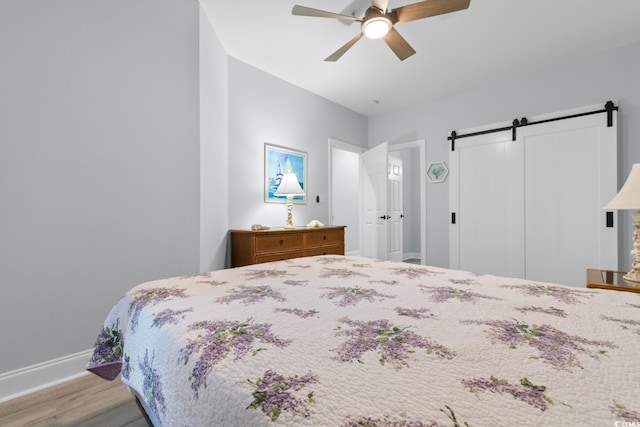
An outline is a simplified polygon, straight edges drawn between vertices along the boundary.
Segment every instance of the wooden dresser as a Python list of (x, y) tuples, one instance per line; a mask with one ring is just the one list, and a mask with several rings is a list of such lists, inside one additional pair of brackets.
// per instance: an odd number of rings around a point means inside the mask
[(324, 226), (322, 227), (299, 227), (292, 229), (275, 229), (254, 231), (246, 230), (230, 230), (231, 246), (231, 265), (235, 267), (294, 258), (329, 254), (344, 255), (344, 232), (345, 226)]

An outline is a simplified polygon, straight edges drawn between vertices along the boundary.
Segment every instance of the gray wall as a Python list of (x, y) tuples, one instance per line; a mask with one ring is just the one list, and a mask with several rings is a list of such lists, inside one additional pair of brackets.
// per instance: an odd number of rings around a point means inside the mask
[[(410, 108), (371, 117), (369, 121), (369, 146), (373, 147), (383, 142), (399, 142), (425, 138), (427, 145), (427, 162), (444, 160), (448, 165), (449, 149), (447, 137), (452, 130), (457, 130), (583, 106), (602, 103), (608, 100), (619, 101), (619, 185), (623, 184), (633, 164), (640, 161), (640, 43), (630, 46), (548, 68), (536, 69), (513, 78), (499, 81), (474, 89), (420, 104)], [(449, 192), (448, 180), (444, 185), (427, 185), (427, 264), (448, 267)], [(631, 248), (631, 221), (627, 211), (620, 214), (620, 269), (628, 270), (632, 261), (628, 255)]]
[(0, 244), (0, 325), (0, 373), (89, 349), (107, 313), (124, 291), (142, 281), (197, 271), (199, 266), (199, 159), (198, 2), (178, 0), (77, 0), (3, 0), (0, 4)]
[(229, 102), (228, 57), (204, 12), (201, 10), (200, 21), (200, 186), (200, 271), (210, 271), (224, 267), (227, 247), (228, 217), (228, 184), (229, 174), (228, 151), (228, 106)]
[(229, 89), (230, 93), (229, 112), (229, 228), (247, 228), (256, 223), (278, 227), (284, 226), (286, 219), (286, 208), (284, 204), (264, 203), (264, 142), (306, 152), (308, 156), (307, 205), (293, 204), (293, 221), (295, 225), (304, 225), (314, 218), (328, 224), (328, 205), (315, 203), (315, 195), (328, 195), (328, 139), (332, 137), (352, 144), (366, 147), (367, 135), (367, 118), (354, 112), (272, 76), (233, 58), (229, 58)]
[(367, 141), (367, 118), (228, 57), (196, 1), (179, 0), (49, 1), (0, 1), (0, 51), (4, 60), (0, 70), (0, 275), (3, 296), (0, 300), (0, 374), (89, 349), (108, 311), (125, 291), (144, 281), (224, 267), (229, 226), (246, 228), (257, 221), (281, 227), (286, 219), (285, 205), (263, 204), (263, 142), (269, 142), (308, 152), (310, 203), (294, 207), (294, 218), (299, 225), (313, 218), (327, 222), (327, 204), (315, 204), (315, 194), (328, 194), (328, 137), (335, 137), (364, 147)]

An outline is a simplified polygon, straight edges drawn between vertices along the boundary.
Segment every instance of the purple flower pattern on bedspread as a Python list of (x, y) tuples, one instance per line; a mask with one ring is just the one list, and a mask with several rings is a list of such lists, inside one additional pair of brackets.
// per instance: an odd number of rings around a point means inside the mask
[(206, 377), (213, 368), (217, 364), (233, 351), (236, 360), (243, 358), (249, 351), (253, 350), (254, 354), (263, 349), (254, 349), (254, 343), (259, 342), (265, 344), (270, 344), (277, 347), (285, 347), (291, 342), (280, 338), (271, 332), (271, 325), (264, 323), (255, 323), (251, 318), (244, 322), (232, 321), (203, 321), (192, 324), (188, 329), (199, 333), (196, 338), (189, 339), (186, 345), (180, 352), (180, 357), (186, 365), (193, 356), (197, 359), (190, 376), (193, 391), (197, 397), (201, 387), (206, 387)]
[(369, 277), (367, 274), (353, 270), (349, 269), (324, 268), (318, 277), (325, 278), (331, 278), (336, 277), (340, 279), (347, 279), (355, 277)]
[(291, 286), (304, 286), (308, 285), (309, 281), (307, 280), (290, 280), (292, 279), (283, 281), (284, 284)]
[(547, 410), (549, 406), (554, 404), (553, 400), (545, 394), (546, 386), (535, 385), (526, 378), (522, 378), (519, 384), (511, 384), (506, 380), (497, 378), (492, 376), (488, 379), (482, 378), (471, 380), (463, 380), (462, 382), (465, 387), (469, 388), (471, 392), (488, 391), (500, 394), (509, 394), (515, 399), (521, 401), (542, 411)]
[(567, 314), (565, 310), (560, 309), (553, 307), (543, 308), (545, 307), (531, 306), (527, 306), (523, 307), (518, 307), (515, 309), (523, 313), (531, 312), (534, 313), (542, 313), (558, 317), (566, 318)]
[(318, 382), (317, 377), (311, 373), (301, 376), (286, 377), (270, 370), (264, 373), (263, 377), (254, 381), (248, 380), (248, 382), (256, 388), (252, 394), (253, 400), (246, 409), (259, 409), (273, 421), (277, 420), (282, 412), (287, 412), (304, 417), (309, 417), (310, 413), (310, 405), (314, 403), (313, 391), (304, 393), (303, 396), (298, 396), (299, 392), (308, 386)]
[(332, 288), (324, 288), (330, 291), (321, 295), (322, 298), (326, 298), (332, 300), (336, 300), (337, 305), (342, 307), (352, 305), (354, 306), (361, 301), (365, 300), (370, 302), (379, 301), (386, 298), (395, 298), (394, 295), (383, 294), (378, 292), (375, 289), (361, 288), (357, 286), (352, 288), (344, 288), (340, 287)]
[(137, 394), (159, 426), (259, 426), (430, 427), (514, 425), (522, 427), (545, 425), (615, 425), (616, 421), (640, 422), (640, 357), (640, 304), (636, 294), (580, 288), (364, 258), (334, 255), (294, 259), (146, 282), (128, 291), (116, 304), (99, 329), (87, 369), (106, 379), (119, 378)]
[[(471, 324), (486, 325), (491, 327), (488, 333), (494, 342), (500, 342), (506, 344), (513, 349), (522, 346), (528, 346), (534, 348), (538, 351), (539, 357), (559, 370), (571, 370), (571, 368), (583, 368), (576, 354), (585, 354), (597, 359), (600, 355), (607, 354), (605, 349), (612, 349), (617, 347), (613, 342), (592, 340), (577, 336), (572, 336), (549, 325), (532, 325), (516, 320), (498, 321), (462, 321), (462, 323)], [(599, 351), (590, 350), (587, 346), (601, 347)]]
[[(625, 405), (615, 402), (609, 407), (612, 413), (616, 415), (616, 417), (626, 422), (631, 423), (640, 423), (640, 411), (636, 411), (627, 409)], [(629, 424), (629, 427), (633, 427), (633, 424)], [(620, 423), (621, 426), (625, 424)]]
[(323, 265), (336, 264), (345, 263), (349, 263), (350, 261), (348, 258), (336, 256), (328, 256), (318, 259), (318, 263)]
[(629, 329), (634, 330), (636, 334), (640, 335), (640, 320), (626, 319), (621, 319), (606, 315), (602, 315), (601, 318), (605, 320), (618, 323), (623, 329)]
[(218, 298), (217, 302), (228, 303), (237, 300), (241, 301), (244, 305), (254, 304), (269, 298), (278, 301), (283, 302), (287, 300), (280, 291), (272, 289), (270, 286), (265, 285), (263, 286), (248, 286), (242, 285), (237, 288), (232, 289), (227, 296)]
[(449, 282), (456, 285), (479, 285), (478, 281), (474, 278), (462, 279), (453, 278), (449, 279)]
[(207, 280), (201, 280), (196, 282), (198, 284), (207, 284), (211, 286), (221, 286), (227, 284), (227, 282), (225, 281)]
[(409, 279), (414, 279), (432, 276), (442, 274), (442, 272), (433, 271), (425, 267), (396, 267), (394, 268), (387, 268), (396, 276), (403, 276)]
[(180, 318), (184, 319), (186, 313), (192, 312), (193, 308), (180, 310), (174, 310), (169, 308), (162, 311), (156, 315), (153, 321), (152, 326), (161, 327), (167, 324), (178, 324)]
[(143, 381), (142, 393), (149, 408), (158, 420), (166, 410), (166, 405), (161, 377), (157, 370), (153, 365), (154, 361), (154, 354), (150, 358), (147, 349), (144, 355), (144, 359), (139, 362), (139, 367), (143, 374), (144, 382)]
[(103, 327), (96, 340), (89, 364), (91, 366), (97, 366), (121, 360), (123, 353), (123, 344), (122, 340), (123, 334), (119, 327), (119, 317), (114, 324)]
[(245, 277), (249, 280), (256, 280), (272, 278), (281, 278), (289, 275), (286, 270), (265, 269), (267, 270), (249, 270), (245, 273)]
[(376, 350), (379, 354), (379, 361), (382, 365), (390, 363), (397, 368), (408, 365), (409, 355), (413, 353), (415, 348), (425, 349), (428, 354), (434, 353), (440, 358), (452, 359), (456, 353), (419, 335), (405, 327), (396, 326), (384, 319), (366, 322), (354, 320), (345, 317), (338, 321), (350, 329), (339, 329), (335, 336), (348, 336), (347, 340), (334, 350), (338, 354), (334, 357), (339, 361), (346, 362), (357, 361), (362, 363), (362, 356), (367, 352)]
[(571, 289), (553, 285), (538, 284), (532, 283), (534, 284), (520, 285), (502, 285), (503, 288), (508, 288), (517, 290), (526, 295), (537, 297), (548, 296), (554, 298), (567, 304), (576, 304), (580, 302), (580, 298), (586, 299), (593, 296), (593, 292), (575, 289)]
[(498, 300), (501, 298), (481, 294), (479, 293), (467, 290), (459, 289), (447, 286), (436, 287), (432, 286), (421, 285), (417, 286), (425, 292), (430, 294), (432, 301), (439, 303), (444, 303), (454, 299), (461, 301), (474, 303), (479, 300), (483, 299), (494, 300)]
[(315, 316), (319, 313), (318, 311), (314, 309), (308, 310), (304, 310), (296, 308), (277, 308), (273, 310), (276, 312), (280, 312), (292, 314), (297, 316), (301, 318), (308, 318), (314, 316)]
[(426, 308), (406, 308), (396, 307), (395, 309), (396, 313), (400, 316), (404, 316), (411, 317), (416, 319), (420, 319), (435, 318), (435, 315), (432, 313), (430, 313), (430, 309)]
[(146, 288), (135, 292), (134, 297), (129, 309), (130, 317), (131, 330), (134, 331), (138, 324), (138, 320), (141, 312), (147, 305), (154, 305), (168, 300), (172, 298), (186, 298), (186, 290), (183, 288), (172, 287), (170, 288)]

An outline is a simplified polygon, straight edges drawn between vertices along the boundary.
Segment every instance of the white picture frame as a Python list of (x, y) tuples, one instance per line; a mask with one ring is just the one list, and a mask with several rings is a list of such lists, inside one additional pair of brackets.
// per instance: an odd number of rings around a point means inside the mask
[(428, 178), (431, 183), (441, 183), (445, 181), (449, 171), (445, 163), (441, 161), (437, 162), (431, 162), (428, 167), (426, 173)]

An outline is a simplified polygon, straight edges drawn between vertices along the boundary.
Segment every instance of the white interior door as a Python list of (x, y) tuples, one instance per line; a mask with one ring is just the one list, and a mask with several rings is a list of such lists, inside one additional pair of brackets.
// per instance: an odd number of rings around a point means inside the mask
[(388, 253), (387, 237), (388, 233), (387, 208), (387, 184), (388, 180), (387, 167), (388, 148), (386, 143), (383, 143), (361, 154), (361, 174), (362, 216), (363, 223), (362, 234), (362, 252), (365, 257), (380, 259), (387, 259)]
[(403, 163), (401, 159), (393, 156), (389, 156), (388, 163), (388, 190), (389, 196), (388, 201), (389, 243), (388, 241), (389, 249), (388, 259), (394, 261), (403, 261), (403, 200)]
[(523, 171), (523, 151), (521, 143), (511, 141), (511, 132), (500, 132), (456, 141), (456, 150), (451, 153), (450, 162), (451, 175), (450, 188), (450, 207), (456, 218), (450, 229), (450, 264), (452, 268), (479, 273), (488, 273), (511, 277), (524, 277), (524, 216)]

